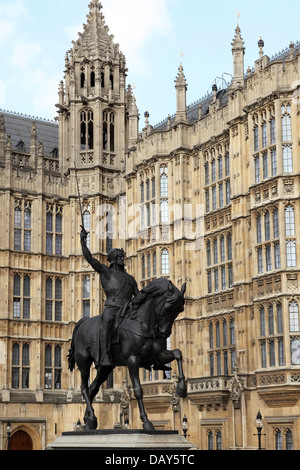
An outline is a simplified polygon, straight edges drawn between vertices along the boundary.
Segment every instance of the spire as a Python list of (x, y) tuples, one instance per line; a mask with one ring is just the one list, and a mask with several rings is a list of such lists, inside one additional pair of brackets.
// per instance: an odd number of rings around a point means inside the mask
[(187, 120), (186, 111), (186, 98), (187, 84), (183, 69), (182, 63), (181, 62), (178, 70), (179, 72), (175, 80), (176, 96), (177, 107), (176, 114), (176, 121), (182, 120), (186, 121)]
[[(244, 59), (245, 51), (244, 42), (241, 35), (241, 30), (237, 22), (237, 26), (235, 30), (235, 35), (232, 42), (233, 66), (233, 87), (238, 85), (242, 85), (244, 81)], [(239, 13), (238, 16), (239, 19)]]
[(74, 59), (81, 59), (93, 57), (93, 58), (107, 60), (120, 59), (119, 44), (115, 45), (113, 42), (114, 36), (109, 34), (109, 28), (105, 23), (105, 19), (102, 10), (102, 4), (97, 0), (92, 0), (89, 6), (89, 12), (86, 17), (88, 21), (83, 26), (83, 32), (79, 32), (79, 37), (77, 41), (73, 41), (73, 53)]

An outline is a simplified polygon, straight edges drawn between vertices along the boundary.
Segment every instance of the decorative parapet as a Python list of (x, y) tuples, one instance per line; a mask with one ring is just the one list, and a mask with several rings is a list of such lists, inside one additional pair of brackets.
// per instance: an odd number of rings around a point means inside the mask
[(257, 390), (259, 395), (266, 403), (271, 408), (286, 406), (290, 407), (295, 406), (300, 398), (300, 375), (299, 371), (287, 370), (280, 371), (257, 373), (256, 376)]
[(197, 406), (201, 412), (205, 406), (209, 410), (212, 408), (217, 409), (220, 407), (226, 410), (229, 399), (231, 395), (232, 381), (232, 377), (228, 377), (218, 376), (220, 377), (215, 377), (192, 379), (188, 381), (188, 395), (190, 400)]

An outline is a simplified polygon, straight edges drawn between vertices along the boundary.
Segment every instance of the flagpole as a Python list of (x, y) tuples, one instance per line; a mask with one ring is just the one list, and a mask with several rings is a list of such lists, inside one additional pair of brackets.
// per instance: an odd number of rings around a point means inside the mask
[(82, 223), (81, 227), (84, 229), (84, 221), (82, 207), (81, 201), (81, 197), (79, 188), (79, 184), (78, 180), (77, 171), (76, 163), (74, 161), (75, 171), (75, 175), (77, 186), (78, 195), (79, 203), (80, 210)]

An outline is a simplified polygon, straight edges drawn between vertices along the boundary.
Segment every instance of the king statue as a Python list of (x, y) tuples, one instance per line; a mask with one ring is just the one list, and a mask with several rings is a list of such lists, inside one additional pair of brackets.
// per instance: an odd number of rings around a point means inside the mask
[(101, 327), (99, 324), (99, 343), (101, 352), (98, 356), (95, 366), (112, 366), (112, 360), (110, 354), (110, 349), (111, 335), (114, 323), (118, 315), (124, 315), (131, 301), (139, 292), (136, 280), (125, 271), (125, 254), (123, 249), (112, 249), (108, 255), (108, 261), (111, 266), (106, 266), (93, 257), (87, 246), (87, 231), (82, 227), (80, 236), (83, 255), (87, 261), (95, 271), (99, 273), (102, 286), (106, 296), (105, 308), (101, 316)]

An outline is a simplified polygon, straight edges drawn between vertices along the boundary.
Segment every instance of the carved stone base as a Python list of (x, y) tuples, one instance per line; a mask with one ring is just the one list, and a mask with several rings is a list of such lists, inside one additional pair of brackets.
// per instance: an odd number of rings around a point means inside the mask
[(85, 431), (65, 432), (46, 448), (48, 450), (161, 450), (166, 451), (179, 450), (185, 451), (197, 449), (194, 445), (187, 441), (184, 437), (179, 435), (177, 431), (156, 431), (150, 432), (139, 430), (99, 430), (83, 432)]

